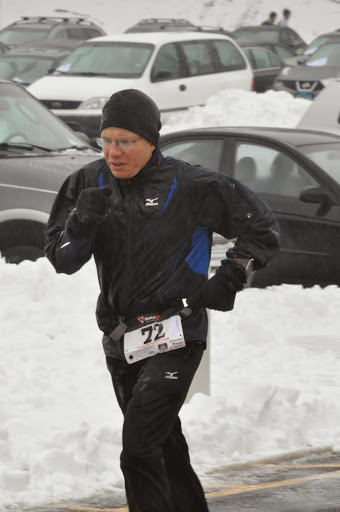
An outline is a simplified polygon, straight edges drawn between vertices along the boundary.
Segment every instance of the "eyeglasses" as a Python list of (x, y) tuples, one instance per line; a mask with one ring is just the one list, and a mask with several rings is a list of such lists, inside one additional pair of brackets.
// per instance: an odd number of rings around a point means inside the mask
[(106, 148), (110, 147), (113, 142), (121, 149), (125, 151), (131, 149), (134, 143), (135, 143), (143, 138), (144, 137), (141, 137), (137, 139), (131, 140), (133, 139), (127, 139), (123, 138), (119, 139), (112, 139), (104, 137), (100, 138), (97, 138), (96, 141), (99, 147)]

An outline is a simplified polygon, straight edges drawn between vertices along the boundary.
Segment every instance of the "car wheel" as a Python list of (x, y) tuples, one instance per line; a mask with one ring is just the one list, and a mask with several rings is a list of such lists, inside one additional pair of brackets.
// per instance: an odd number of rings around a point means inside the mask
[(40, 257), (44, 256), (44, 225), (40, 223), (24, 220), (15, 220), (2, 223), (0, 227), (1, 234), (0, 241), (0, 248), (1, 256), (5, 259), (6, 263), (12, 263), (17, 264), (25, 260), (35, 261)]

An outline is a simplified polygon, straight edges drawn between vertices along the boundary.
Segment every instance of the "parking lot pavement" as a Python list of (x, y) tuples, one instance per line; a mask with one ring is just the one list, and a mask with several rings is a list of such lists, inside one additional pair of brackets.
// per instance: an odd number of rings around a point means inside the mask
[[(202, 480), (205, 490), (210, 512), (340, 512), (340, 454), (328, 451), (320, 454), (309, 455), (303, 458), (282, 461), (234, 465), (214, 471)], [(22, 512), (128, 512), (123, 493), (119, 496), (114, 496), (109, 492), (94, 496), (89, 499), (72, 502), (53, 504), (43, 507), (27, 508)]]

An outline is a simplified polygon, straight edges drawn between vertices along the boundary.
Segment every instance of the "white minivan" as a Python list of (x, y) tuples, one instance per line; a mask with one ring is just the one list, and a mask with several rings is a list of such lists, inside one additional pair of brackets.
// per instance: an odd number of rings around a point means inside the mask
[(139, 89), (154, 99), (160, 109), (163, 124), (170, 113), (182, 111), (191, 106), (204, 105), (209, 97), (225, 89), (241, 89), (249, 91), (253, 90), (254, 85), (252, 69), (245, 55), (236, 42), (226, 35), (211, 33), (185, 32), (155, 32), (151, 33), (131, 33), (98, 37), (88, 40), (71, 53), (53, 73), (32, 83), (28, 88), (31, 93), (75, 130), (85, 132), (93, 142), (100, 134), (100, 119), (103, 106), (110, 96), (116, 91), (129, 88)]

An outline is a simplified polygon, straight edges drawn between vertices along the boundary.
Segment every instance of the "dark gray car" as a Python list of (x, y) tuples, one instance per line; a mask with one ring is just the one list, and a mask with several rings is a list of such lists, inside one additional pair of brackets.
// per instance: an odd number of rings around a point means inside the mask
[(16, 47), (10, 50), (6, 53), (0, 56), (0, 78), (14, 81), (23, 86), (27, 86), (42, 77), (54, 71), (69, 54), (78, 46), (83, 42), (76, 40), (49, 40), (44, 42), (28, 43), (23, 46)]
[(78, 135), (40, 103), (22, 87), (12, 82), (0, 80), (0, 252), (6, 261), (16, 263), (26, 259), (34, 260), (43, 254), (43, 233), (56, 193), (67, 176), (84, 165), (100, 157), (100, 153), (91, 148), (84, 140), (83, 135)]
[(103, 28), (85, 17), (70, 17), (22, 16), (21, 18), (0, 30), (0, 41), (11, 47), (13, 47), (26, 44), (28, 42), (48, 40), (67, 40), (71, 39), (84, 40), (103, 35), (106, 33)]
[[(339, 251), (340, 245), (340, 136), (322, 132), (282, 128), (240, 127), (219, 127), (184, 131), (170, 133), (161, 137), (161, 147), (163, 154), (182, 159), (192, 164), (200, 164), (234, 177), (259, 194), (273, 210), (278, 218), (282, 235), (280, 251), (267, 268), (253, 274), (253, 286), (278, 285), (282, 283), (301, 284), (306, 286), (335, 284), (340, 285)], [(213, 254), (213, 265), (218, 266), (225, 253), (226, 239), (216, 239)], [(220, 241), (221, 251), (216, 250)]]
[(254, 26), (242, 26), (232, 32), (231, 37), (235, 38), (237, 42), (247, 41), (255, 43), (280, 43), (285, 45), (289, 48), (296, 54), (300, 54), (307, 45), (298, 33), (289, 27), (281, 27), (274, 25), (272, 26), (256, 25)]
[(272, 88), (278, 91), (286, 91), (296, 97), (300, 97), (312, 100), (317, 96), (319, 92), (333, 80), (340, 77), (340, 40), (336, 42), (327, 43), (319, 47), (308, 59), (305, 63), (298, 66), (283, 68), (281, 72), (277, 77)]

